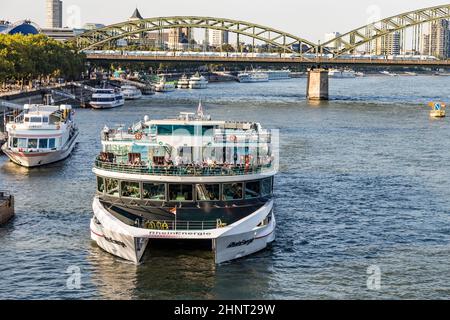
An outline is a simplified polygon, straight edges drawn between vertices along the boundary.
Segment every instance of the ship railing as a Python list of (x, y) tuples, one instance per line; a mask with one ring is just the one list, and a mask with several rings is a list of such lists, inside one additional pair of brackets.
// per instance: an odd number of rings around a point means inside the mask
[(214, 221), (196, 221), (174, 220), (169, 221), (163, 220), (158, 220), (146, 221), (141, 224), (140, 227), (151, 230), (170, 231), (200, 231), (217, 229), (222, 228), (227, 226), (227, 224), (222, 222), (222, 220), (218, 219)]
[(115, 163), (96, 160), (95, 165), (96, 169), (102, 169), (108, 171), (130, 174), (150, 175), (161, 176), (233, 176), (259, 174), (269, 171), (273, 168), (272, 164), (253, 166), (238, 165), (236, 166), (178, 166), (158, 166), (134, 165)]

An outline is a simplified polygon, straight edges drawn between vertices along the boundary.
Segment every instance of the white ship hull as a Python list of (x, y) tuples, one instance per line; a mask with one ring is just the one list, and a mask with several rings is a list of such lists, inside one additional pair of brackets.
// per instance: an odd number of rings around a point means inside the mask
[(112, 103), (104, 103), (94, 102), (90, 102), (91, 107), (95, 109), (110, 109), (122, 106), (124, 105), (125, 101), (123, 98), (122, 100), (118, 100)]
[(142, 98), (142, 93), (137, 93), (129, 94), (123, 93), (124, 99), (125, 100), (137, 100)]
[(189, 86), (190, 89), (206, 89), (208, 85), (208, 83), (197, 82), (195, 83), (190, 83)]
[[(94, 217), (91, 221), (91, 239), (96, 242), (98, 246), (107, 252), (116, 256), (137, 264), (139, 263), (148, 245), (152, 239), (196, 239), (211, 240), (215, 254), (215, 262), (219, 264), (228, 261), (241, 258), (265, 249), (267, 245), (275, 240), (275, 228), (276, 224), (273, 212), (273, 201), (269, 202), (260, 209), (249, 216), (229, 226), (222, 228), (210, 230), (184, 230), (180, 231), (172, 230), (152, 230), (133, 227), (126, 225), (112, 215), (103, 207), (98, 198), (95, 198), (93, 204)], [(261, 227), (257, 227), (261, 221), (265, 219), (269, 214), (273, 215), (271, 221), (268, 225)]]
[(175, 90), (175, 87), (172, 85), (156, 85), (155, 87), (155, 91), (158, 92), (171, 92)]
[(3, 152), (8, 156), (11, 161), (21, 166), (29, 168), (47, 165), (53, 163), (61, 161), (69, 157), (76, 145), (76, 141), (79, 133), (77, 132), (66, 144), (61, 150), (45, 152), (36, 152), (32, 153), (16, 152), (8, 149), (6, 144), (2, 147)]

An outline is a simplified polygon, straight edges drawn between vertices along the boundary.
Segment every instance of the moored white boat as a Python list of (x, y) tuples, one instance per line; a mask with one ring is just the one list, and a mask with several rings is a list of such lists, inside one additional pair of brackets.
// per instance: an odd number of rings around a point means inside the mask
[(170, 92), (175, 90), (175, 84), (171, 82), (167, 82), (165, 76), (161, 77), (159, 81), (155, 86), (155, 91), (158, 92)]
[(134, 100), (141, 99), (142, 97), (142, 91), (134, 86), (129, 85), (125, 85), (121, 87), (121, 92), (125, 100)]
[(93, 94), (91, 99), (89, 103), (92, 108), (99, 109), (109, 109), (119, 107), (124, 105), (125, 101), (123, 95), (118, 90), (112, 89), (97, 89)]
[(276, 141), (271, 131), (262, 129), (260, 123), (224, 121), (212, 121), (199, 107), (197, 114), (183, 113), (176, 119), (151, 120), (147, 117), (139, 123), (132, 126), (127, 133), (105, 128), (102, 135), (102, 151), (96, 160), (93, 171), (97, 177), (97, 193), (93, 202), (94, 215), (90, 224), (92, 240), (107, 252), (135, 263), (140, 263), (146, 249), (150, 254), (153, 240), (181, 240), (192, 243), (205, 242), (215, 254), (215, 262), (219, 263), (243, 257), (261, 250), (274, 241), (276, 224), (273, 207), (273, 177), (278, 171)]
[(74, 149), (79, 132), (74, 122), (72, 107), (68, 105), (54, 106), (30, 105), (25, 105), (24, 110), (21, 114), (15, 117), (10, 117), (6, 125), (6, 130), (8, 134), (8, 139), (2, 148), (3, 152), (16, 164), (26, 167), (36, 167), (60, 161), (68, 157)]
[(263, 82), (267, 82), (269, 81), (269, 77), (267, 73), (261, 72), (244, 72), (239, 74), (238, 74), (237, 78), (240, 83), (252, 83)]
[(187, 74), (183, 74), (181, 78), (178, 80), (177, 87), (180, 89), (189, 89), (189, 78), (185, 75)]
[(205, 77), (201, 75), (197, 72), (196, 74), (192, 76), (189, 80), (189, 88), (192, 89), (206, 89), (208, 85), (208, 82)]
[(352, 70), (346, 70), (332, 69), (330, 70), (329, 71), (329, 77), (332, 78), (336, 78), (340, 79), (347, 78), (354, 78), (358, 75)]

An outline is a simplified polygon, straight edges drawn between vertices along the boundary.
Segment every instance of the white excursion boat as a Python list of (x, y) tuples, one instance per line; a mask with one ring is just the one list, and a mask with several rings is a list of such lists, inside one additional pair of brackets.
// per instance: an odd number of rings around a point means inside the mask
[(92, 240), (109, 253), (138, 264), (147, 248), (151, 256), (151, 243), (177, 240), (187, 244), (208, 246), (215, 255), (215, 262), (220, 263), (243, 257), (262, 250), (275, 239), (275, 222), (273, 195), (273, 180), (278, 170), (278, 135), (262, 128), (260, 124), (252, 122), (212, 121), (210, 116), (204, 116), (201, 104), (197, 113), (181, 113), (177, 119), (151, 120), (146, 116), (144, 120), (134, 125), (126, 132), (104, 128), (102, 135), (102, 151), (96, 160), (93, 171), (97, 178), (97, 193), (93, 202), (94, 215), (90, 224)]
[(180, 89), (189, 89), (189, 78), (185, 75), (187, 74), (183, 74), (181, 78), (178, 80), (177, 87)]
[(347, 78), (354, 78), (357, 76), (355, 71), (351, 70), (344, 70), (336, 69), (332, 69), (330, 70), (329, 71), (329, 77), (332, 78), (336, 78), (340, 79)]
[(242, 83), (250, 83), (263, 82), (267, 82), (269, 81), (269, 77), (267, 73), (259, 72), (246, 72), (242, 73), (239, 73), (237, 77), (239, 82)]
[(189, 80), (189, 88), (192, 89), (206, 89), (208, 85), (208, 82), (205, 77), (201, 75), (197, 72), (196, 74), (192, 76)]
[(8, 139), (2, 148), (3, 152), (16, 164), (26, 167), (36, 167), (60, 161), (65, 159), (73, 152), (79, 132), (74, 122), (72, 107), (69, 105), (53, 106), (33, 105), (24, 105), (24, 109), (22, 113), (16, 117), (10, 117), (6, 125), (6, 130), (8, 134)]
[(158, 92), (170, 92), (175, 90), (175, 86), (174, 83), (170, 82), (167, 82), (165, 77), (161, 77), (160, 81), (155, 86), (155, 91)]
[(123, 106), (125, 102), (123, 95), (118, 91), (114, 89), (96, 89), (92, 96), (91, 100), (89, 103), (93, 108), (98, 109), (109, 109), (117, 107)]
[(141, 90), (131, 85), (125, 85), (121, 87), (121, 92), (125, 100), (135, 100), (140, 99), (142, 98), (142, 94)]

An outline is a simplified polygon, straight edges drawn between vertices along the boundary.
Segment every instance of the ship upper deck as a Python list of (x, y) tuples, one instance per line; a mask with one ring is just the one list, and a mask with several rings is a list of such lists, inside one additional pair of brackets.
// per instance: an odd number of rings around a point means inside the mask
[(59, 130), (62, 124), (72, 118), (71, 112), (72, 108), (70, 105), (53, 106), (43, 105), (24, 105), (24, 110), (18, 115), (12, 115), (7, 117), (7, 125), (6, 127), (8, 131), (15, 130), (13, 131), (36, 130)]
[(178, 118), (161, 120), (151, 120), (147, 117), (142, 121), (128, 128), (110, 129), (105, 127), (102, 133), (102, 151), (96, 159), (95, 168), (99, 170), (131, 174), (162, 176), (191, 176), (198, 177), (253, 175), (273, 172), (277, 163), (277, 140), (273, 138), (272, 131), (263, 129), (259, 123), (251, 122), (223, 121), (214, 121), (208, 116), (190, 113), (181, 113)]

